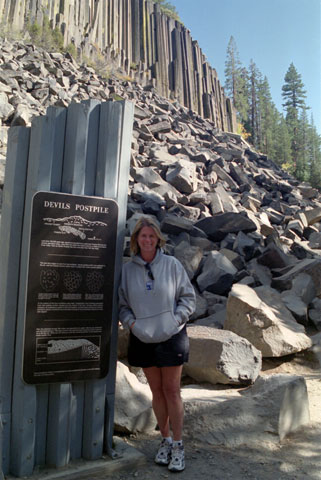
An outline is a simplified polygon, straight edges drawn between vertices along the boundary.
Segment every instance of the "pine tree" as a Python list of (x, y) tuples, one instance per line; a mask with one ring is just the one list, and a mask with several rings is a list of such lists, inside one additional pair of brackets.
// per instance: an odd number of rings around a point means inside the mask
[(274, 141), (274, 150), (273, 159), (279, 166), (293, 174), (292, 168), (293, 166), (291, 156), (291, 140), (287, 125), (285, 119), (281, 113), (277, 112), (275, 117), (277, 117)]
[(308, 149), (309, 151), (308, 143), (309, 141), (308, 136), (309, 126), (307, 114), (305, 109), (301, 110), (301, 111), (298, 123), (297, 140), (297, 157), (296, 166), (294, 174), (299, 180), (304, 181), (308, 180), (309, 174), (309, 160)]
[(274, 106), (271, 95), (270, 91), (270, 87), (266, 76), (258, 82), (258, 96), (260, 117), (259, 136), (259, 143), (260, 149), (264, 154), (269, 154), (272, 147), (272, 137), (271, 139), (272, 131), (272, 113)]
[(258, 107), (259, 109), (258, 100), (258, 84), (260, 80), (261, 74), (253, 60), (251, 60), (249, 70), (249, 115), (248, 128), (247, 128), (251, 135), (251, 140), (252, 144), (256, 147), (258, 146), (258, 140), (259, 118), (259, 114)]
[(282, 88), (282, 95), (285, 101), (283, 105), (287, 111), (291, 111), (292, 107), (296, 112), (301, 108), (306, 108), (305, 104), (306, 92), (304, 89), (304, 85), (301, 79), (301, 75), (297, 71), (293, 63), (291, 63), (289, 68), (286, 74), (284, 79), (285, 83)]
[(268, 78), (263, 76), (252, 59), (248, 70), (242, 66), (234, 38), (231, 37), (228, 46), (225, 67), (226, 82), (225, 86), (226, 92), (232, 99), (239, 122), (240, 131), (247, 135), (255, 148), (263, 153), (267, 154), (277, 164), (302, 181), (309, 181), (312, 186), (321, 189), (321, 137), (317, 132), (312, 120), (310, 125), (307, 116), (307, 107), (305, 103), (306, 93), (301, 77), (292, 62), (285, 76), (282, 94), (284, 102), (285, 116), (278, 111), (272, 100)]
[(286, 121), (291, 137), (291, 145), (293, 168), (294, 173), (298, 173), (301, 178), (304, 169), (301, 164), (297, 165), (298, 161), (300, 162), (303, 160), (298, 158), (299, 154), (299, 148), (297, 135), (299, 127), (299, 117), (300, 109), (305, 109), (307, 108), (305, 104), (306, 92), (304, 89), (304, 85), (301, 79), (301, 75), (297, 71), (293, 63), (291, 63), (284, 79), (285, 83), (282, 88), (282, 96), (284, 100), (283, 106), (286, 111)]
[(232, 101), (237, 113), (238, 120), (243, 123), (247, 120), (248, 114), (248, 93), (247, 89), (248, 85), (248, 72), (241, 64), (237, 47), (233, 36), (231, 36), (229, 42), (227, 49), (227, 58), (225, 64), (225, 89), (228, 96), (231, 97)]
[(308, 152), (309, 174), (309, 181), (313, 187), (321, 189), (321, 136), (318, 134), (314, 124), (313, 118), (312, 116), (308, 131)]

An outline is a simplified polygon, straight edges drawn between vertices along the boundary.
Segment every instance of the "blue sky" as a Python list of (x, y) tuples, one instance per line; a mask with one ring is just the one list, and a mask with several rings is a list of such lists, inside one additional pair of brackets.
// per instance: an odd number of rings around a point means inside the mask
[(248, 68), (252, 58), (262, 75), (268, 78), (273, 101), (280, 112), (283, 112), (281, 91), (285, 75), (292, 61), (301, 77), (307, 92), (306, 104), (312, 109), (308, 111), (309, 119), (312, 111), (315, 125), (321, 134), (321, 0), (171, 0), (184, 24), (190, 31), (193, 39), (197, 40), (210, 65), (216, 69), (220, 81), (224, 86), (225, 80), (224, 73), (227, 47), (230, 37), (234, 37), (242, 65)]

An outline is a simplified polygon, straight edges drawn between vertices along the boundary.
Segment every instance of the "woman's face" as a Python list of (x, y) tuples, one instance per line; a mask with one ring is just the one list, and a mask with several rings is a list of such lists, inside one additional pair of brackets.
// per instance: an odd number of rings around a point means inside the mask
[(140, 231), (137, 237), (137, 242), (140, 249), (141, 256), (144, 258), (144, 256), (151, 257), (155, 256), (157, 246), (159, 240), (153, 228), (148, 226), (144, 226)]

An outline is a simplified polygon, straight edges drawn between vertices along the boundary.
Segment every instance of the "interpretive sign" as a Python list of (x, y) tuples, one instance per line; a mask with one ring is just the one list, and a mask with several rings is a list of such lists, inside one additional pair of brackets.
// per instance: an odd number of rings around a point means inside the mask
[(73, 381), (100, 378), (107, 375), (109, 367), (108, 363), (112, 320), (114, 269), (117, 229), (118, 206), (114, 200), (97, 197), (80, 196), (50, 192), (37, 192), (33, 198), (25, 326), (24, 345), (23, 380), (27, 383), (31, 384)]

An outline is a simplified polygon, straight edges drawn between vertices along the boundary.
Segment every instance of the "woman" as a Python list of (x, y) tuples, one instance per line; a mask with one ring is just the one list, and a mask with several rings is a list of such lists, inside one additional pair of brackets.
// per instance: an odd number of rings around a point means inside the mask
[(180, 393), (180, 385), (183, 363), (188, 360), (189, 344), (186, 329), (186, 322), (195, 309), (195, 292), (181, 263), (174, 257), (165, 255), (161, 248), (166, 244), (158, 226), (152, 218), (144, 216), (139, 219), (132, 233), (130, 244), (132, 259), (123, 266), (122, 280), (119, 292), (120, 320), (124, 326), (130, 329), (130, 337), (128, 353), (129, 365), (142, 367), (152, 392), (152, 405), (162, 437), (161, 443), (155, 458), (155, 462), (162, 465), (168, 465), (169, 471), (182, 471), (185, 467), (184, 448), (182, 439), (183, 419), (183, 405)]

